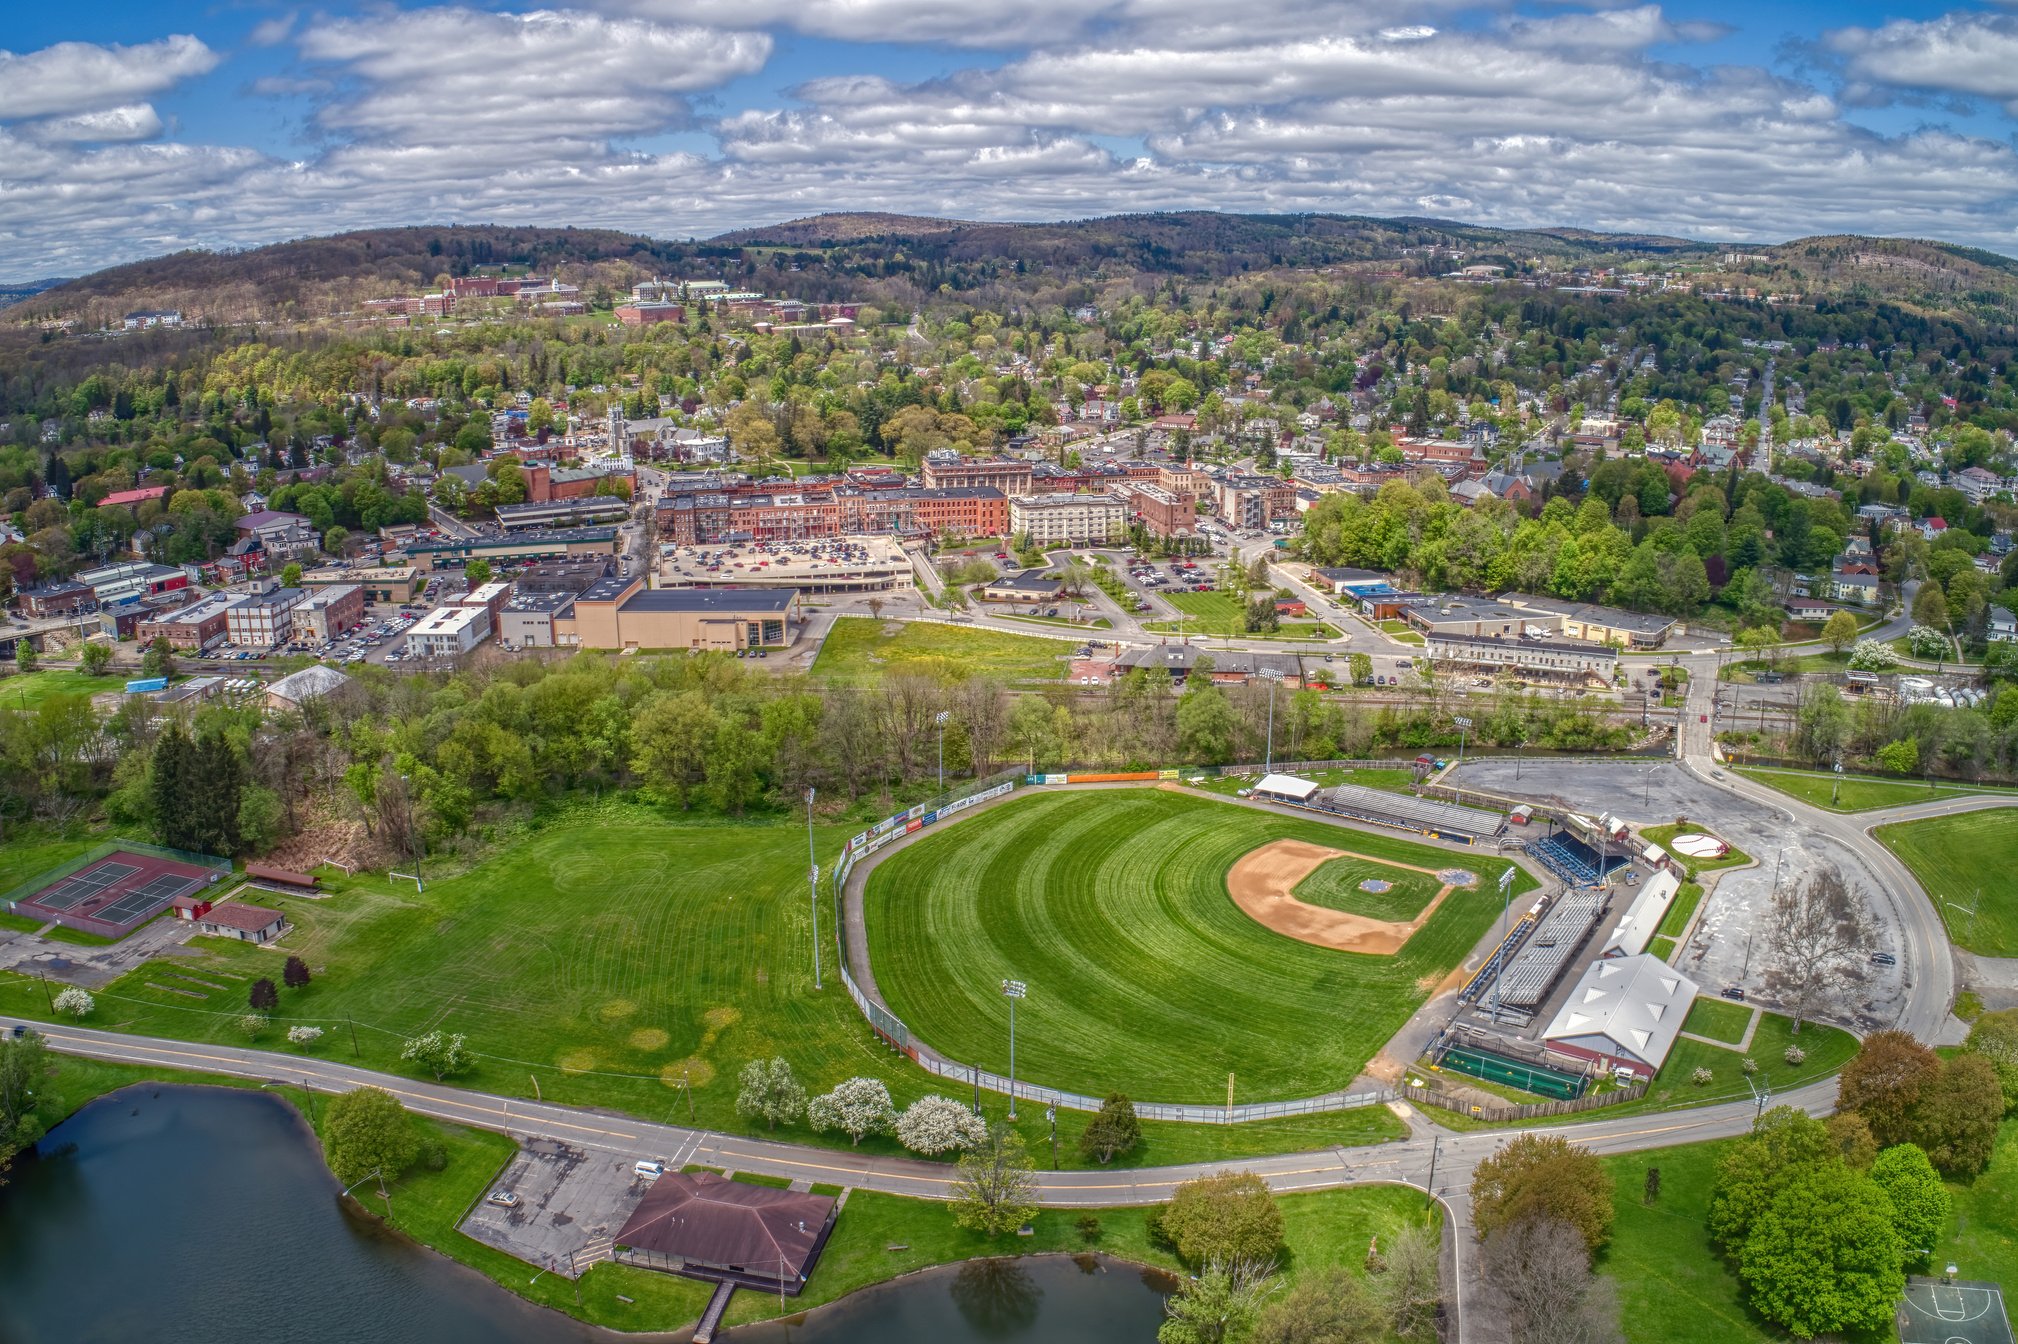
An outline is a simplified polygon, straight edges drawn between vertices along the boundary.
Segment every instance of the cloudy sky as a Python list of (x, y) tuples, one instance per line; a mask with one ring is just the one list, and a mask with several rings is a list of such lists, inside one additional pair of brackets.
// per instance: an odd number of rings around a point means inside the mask
[(829, 210), (874, 209), (970, 218), (1050, 219), (1165, 208), (1437, 215), (1505, 225), (1551, 224), (1763, 241), (1840, 230), (1938, 237), (2018, 254), (2018, 3), (1967, 6), (1858, 0), (1675, 0), (1671, 3), (1503, 0), (580, 0), (561, 8), (366, 2), (299, 8), (256, 0), (78, 0), (8, 8), (0, 52), (0, 280), (62, 275), (189, 246), (238, 246), (380, 224), (461, 221), (613, 226), (676, 239)]

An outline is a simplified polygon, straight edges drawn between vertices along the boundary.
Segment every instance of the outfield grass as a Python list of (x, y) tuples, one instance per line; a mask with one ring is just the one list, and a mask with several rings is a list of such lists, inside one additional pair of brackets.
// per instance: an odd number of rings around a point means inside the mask
[[(733, 1108), (735, 1074), (749, 1058), (782, 1054), (815, 1092), (858, 1073), (884, 1078), (900, 1106), (929, 1092), (958, 1091), (878, 1044), (834, 977), (831, 902), (821, 902), (825, 988), (813, 991), (802, 825), (670, 822), (645, 807), (616, 802), (569, 812), (499, 848), (472, 870), (430, 881), (425, 894), (373, 875), (334, 876), (322, 901), (262, 893), (295, 924), (278, 949), (302, 955), (316, 978), (303, 990), (283, 990), (282, 1007), (260, 1045), (284, 1051), (287, 1026), (321, 1025), (327, 1033), (312, 1051), (412, 1077), (398, 1057), (403, 1038), (435, 1027), (466, 1034), (480, 1062), (457, 1083), (504, 1094), (554, 1101), (604, 1107), (659, 1121), (688, 1114), (681, 1078), (691, 1079), (698, 1123), (731, 1132), (749, 1132)], [(244, 1043), (237, 1026), (251, 981), (279, 970), (274, 950), (202, 937), (189, 944), (198, 955), (149, 961), (101, 991), (92, 1026), (188, 1040)], [(1405, 1132), (1389, 1111), (1380, 1107), (1227, 1127), (1145, 1123), (1145, 1143), (1118, 1166), (1197, 1161), (1388, 1140)], [(34, 978), (0, 972), (0, 1011), (47, 1018), (46, 996)], [(1067, 1166), (1082, 1165), (1075, 1144), (1090, 1116), (1060, 1113), (1061, 1153)], [(1041, 1108), (1023, 1107), (1018, 1126), (1034, 1148), (1048, 1135)], [(851, 828), (820, 827), (816, 840), (827, 864)], [(806, 1142), (846, 1143), (796, 1126), (779, 1135)], [(985, 1094), (984, 1110), (999, 1120), (1007, 1098)], [(864, 1151), (899, 1152), (892, 1139), (868, 1139)]]
[(1018, 1007), (1018, 1071), (1022, 1078), (1097, 1095), (1114, 1088), (1157, 1101), (1224, 1099), (1228, 1072), (1236, 1074), (1236, 1098), (1251, 1100), (1308, 1095), (1344, 1087), (1481, 937), (1499, 913), (1498, 895), (1487, 886), (1455, 892), (1398, 956), (1378, 957), (1320, 949), (1269, 931), (1238, 910), (1227, 893), (1224, 874), (1239, 856), (1273, 839), (1291, 837), (1428, 867), (1478, 866), (1479, 858), (1421, 847), (1390, 837), (1155, 789), (1033, 795), (1007, 804), (891, 856), (870, 877), (866, 898), (871, 960), (886, 1001), (922, 1039), (958, 1059), (1007, 1070), (1007, 1012), (997, 989), (1004, 978), (1025, 980), (1030, 994)]
[[(1383, 920), (1406, 921), (1415, 918), (1443, 885), (1435, 877), (1357, 858), (1341, 858), (1327, 861), (1296, 886), (1293, 895), (1306, 903)], [(1375, 893), (1362, 890), (1361, 883), (1371, 880), (1390, 884), (1388, 891)]]
[(1672, 843), (1676, 835), (1700, 832), (1713, 835), (1728, 844), (1728, 840), (1712, 830), (1692, 823), (1686, 826), (1666, 825), (1642, 828), (1641, 835), (1645, 840), (1661, 846), (1686, 868), (1691, 877), (1707, 872), (1739, 866), (1751, 862), (1750, 856), (1733, 845), (1721, 859), (1700, 859), (1680, 854), (1672, 849)]
[(960, 681), (976, 675), (1009, 680), (1056, 680), (1065, 674), (1064, 659), (1073, 647), (1064, 641), (928, 622), (898, 622), (859, 617), (841, 617), (836, 619), (814, 663), (813, 674), (831, 681), (867, 683), (895, 673), (924, 675), (947, 681)]
[(1754, 1010), (1748, 1006), (1717, 998), (1699, 997), (1694, 1001), (1681, 1030), (1735, 1046), (1742, 1040), (1754, 1014)]
[(1878, 827), (1873, 834), (1910, 868), (1945, 920), (1950, 938), (1967, 951), (1987, 956), (2018, 956), (2018, 815), (2007, 809), (1991, 809)]
[(54, 695), (90, 695), (123, 690), (129, 678), (124, 675), (91, 676), (79, 670), (51, 668), (0, 679), (0, 703), (9, 708), (35, 708)]
[(1757, 767), (1737, 767), (1737, 773), (1823, 809), (1845, 813), (1865, 811), (1977, 794), (2012, 795), (2014, 791), (1940, 784), (1929, 787), (1925, 782), (1848, 774), (1837, 776), (1827, 771), (1802, 771)]

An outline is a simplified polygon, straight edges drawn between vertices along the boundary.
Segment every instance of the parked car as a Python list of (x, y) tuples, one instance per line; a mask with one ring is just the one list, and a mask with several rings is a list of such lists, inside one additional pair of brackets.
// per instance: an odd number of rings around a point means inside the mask
[(664, 1164), (658, 1161), (646, 1159), (637, 1161), (633, 1168), (635, 1176), (649, 1181), (657, 1179), (664, 1174)]
[(509, 1209), (517, 1207), (523, 1202), (518, 1194), (508, 1191), (493, 1191), (486, 1198), (486, 1202), (493, 1205)]

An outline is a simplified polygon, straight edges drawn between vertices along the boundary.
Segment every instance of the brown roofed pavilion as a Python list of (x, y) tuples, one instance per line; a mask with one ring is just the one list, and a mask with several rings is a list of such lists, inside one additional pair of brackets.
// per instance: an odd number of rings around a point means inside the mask
[(739, 1183), (711, 1172), (668, 1173), (658, 1178), (614, 1239), (623, 1261), (693, 1277), (798, 1295), (825, 1244), (837, 1212), (837, 1200), (828, 1196)]

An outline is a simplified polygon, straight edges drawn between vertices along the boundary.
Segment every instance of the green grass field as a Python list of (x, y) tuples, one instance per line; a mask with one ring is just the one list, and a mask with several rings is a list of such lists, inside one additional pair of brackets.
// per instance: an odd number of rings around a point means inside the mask
[(1190, 620), (1159, 620), (1145, 623), (1144, 628), (1153, 632), (1233, 635), (1243, 638), (1329, 638), (1337, 633), (1328, 624), (1313, 620), (1284, 619), (1279, 630), (1269, 635), (1251, 635), (1245, 632), (1245, 601), (1232, 593), (1217, 591), (1202, 593), (1178, 591), (1161, 594), (1179, 612), (1190, 616)]
[[(680, 1079), (689, 1078), (700, 1124), (747, 1133), (733, 1107), (735, 1074), (749, 1058), (781, 1053), (815, 1092), (857, 1073), (882, 1077), (900, 1105), (947, 1087), (878, 1043), (834, 977), (831, 902), (821, 902), (825, 989), (813, 991), (802, 825), (672, 822), (645, 807), (614, 802), (560, 813), (538, 829), (499, 843), (477, 867), (430, 881), (426, 893), (370, 875), (333, 879), (328, 900), (260, 895), (296, 924), (280, 948), (304, 956), (316, 978), (305, 990), (284, 990), (280, 1011), (259, 1044), (284, 1051), (287, 1026), (321, 1025), (327, 1032), (315, 1053), (351, 1059), (354, 1020), (359, 1063), (398, 1074), (413, 1072), (397, 1058), (403, 1038), (433, 1028), (464, 1032), (481, 1060), (459, 1083), (505, 1094), (551, 1100), (605, 1107), (656, 1120), (688, 1114)], [(187, 1040), (244, 1043), (237, 1025), (252, 980), (278, 971), (273, 952), (226, 940), (196, 939), (199, 955), (147, 962), (102, 991), (91, 1025)], [(1403, 1133), (1399, 1120), (1379, 1107), (1232, 1127), (1145, 1124), (1146, 1144), (1116, 1164), (1126, 1166), (1383, 1141)], [(0, 972), (0, 1011), (48, 1017), (42, 985), (32, 977)], [(1058, 1123), (1065, 1162), (1078, 1166), (1076, 1140), (1089, 1117), (1068, 1110)], [(853, 826), (819, 829), (820, 860), (827, 864)], [(1019, 1125), (1033, 1146), (1049, 1133), (1039, 1109), (1025, 1107)], [(801, 1141), (845, 1143), (801, 1128), (779, 1133)], [(1001, 1117), (1007, 1098), (983, 1096), (990, 1117)], [(897, 1152), (894, 1141), (870, 1139), (864, 1150)]]
[[(1310, 904), (1384, 920), (1405, 921), (1415, 918), (1443, 885), (1433, 876), (1357, 858), (1339, 858), (1323, 864), (1294, 888), (1295, 897)], [(1360, 885), (1369, 880), (1391, 884), (1386, 892), (1367, 892)]]
[(0, 843), (0, 895), (40, 874), (56, 867), (111, 838), (110, 834), (79, 828), (55, 830), (43, 825), (10, 825)]
[(954, 682), (978, 675), (1011, 681), (1058, 680), (1065, 672), (1064, 658), (1073, 646), (1063, 640), (1019, 635), (926, 622), (902, 623), (859, 617), (840, 617), (825, 640), (813, 668), (813, 675), (832, 681), (866, 683), (894, 673), (912, 673)]
[(1826, 771), (1802, 771), (1739, 766), (1737, 773), (1821, 808), (1841, 812), (1858, 812), (1978, 794), (2014, 796), (2014, 791), (1941, 784), (1930, 786), (1924, 782), (1847, 774), (1838, 777)]
[(1756, 1010), (1745, 1005), (1717, 998), (1698, 997), (1692, 1006), (1681, 1030), (1735, 1046), (1742, 1040)]
[(1987, 956), (2018, 956), (2018, 813), (1999, 808), (1878, 827), (1874, 834), (1908, 866), (1939, 909), (1952, 940), (1967, 951)]
[[(1618, 1293), (1626, 1338), (1634, 1344), (1765, 1344), (1789, 1338), (1750, 1309), (1741, 1280), (1729, 1270), (1709, 1238), (1707, 1217), (1716, 1164), (1726, 1145), (1713, 1143), (1627, 1154), (1602, 1159), (1615, 1184), (1613, 1239), (1596, 1261), (1598, 1271), (1613, 1281)], [(1641, 1202), (1648, 1167), (1660, 1168), (1660, 1196), (1651, 1206)]]
[[(1721, 859), (1697, 859), (1675, 853), (1676, 859), (1685, 866), (1691, 876), (1711, 871), (1740, 866), (1751, 861), (1750, 856), (1733, 845)], [(1669, 824), (1643, 828), (1640, 833), (1643, 838), (1674, 853), (1671, 848), (1675, 835), (1701, 832), (1715, 836), (1715, 832), (1694, 824), (1683, 826)]]
[(1692, 882), (1682, 883), (1657, 931), (1658, 935), (1671, 940), (1680, 940), (1703, 896), (1702, 885)]
[(1480, 858), (1427, 849), (1394, 838), (1162, 791), (1041, 794), (1016, 800), (890, 857), (870, 877), (866, 899), (872, 965), (887, 1002), (921, 1038), (955, 1058), (1007, 1070), (1007, 1016), (998, 983), (1016, 977), (1030, 986), (1018, 1010), (1018, 1075), (1094, 1095), (1116, 1088), (1146, 1100), (1223, 1099), (1228, 1071), (1236, 1075), (1236, 1098), (1252, 1100), (1307, 1095), (1344, 1087), (1498, 917), (1499, 901), (1490, 889), (1460, 890), (1393, 958), (1341, 953), (1301, 943), (1262, 928), (1232, 904), (1224, 876), (1235, 859), (1270, 840), (1293, 837), (1423, 866), (1479, 866)]
[(123, 690), (129, 678), (124, 675), (90, 676), (79, 670), (51, 668), (0, 679), (0, 702), (13, 709), (35, 708), (50, 697), (58, 695), (90, 695)]

